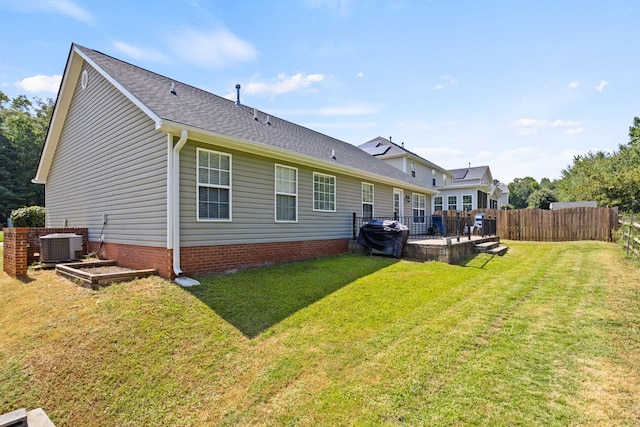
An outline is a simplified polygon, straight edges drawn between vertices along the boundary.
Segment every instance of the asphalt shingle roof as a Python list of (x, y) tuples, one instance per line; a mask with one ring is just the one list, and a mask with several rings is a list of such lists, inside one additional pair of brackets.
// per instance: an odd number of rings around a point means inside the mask
[[(331, 159), (331, 154), (335, 151), (336, 163), (355, 169), (405, 182), (414, 186), (422, 186), (419, 181), (350, 144), (257, 110), (258, 120), (254, 120), (254, 108), (245, 105), (237, 106), (235, 102), (133, 65), (102, 53), (76, 44), (76, 48), (107, 73), (132, 95), (161, 119), (238, 139), (261, 144), (327, 161)], [(170, 92), (173, 84), (175, 95)]]

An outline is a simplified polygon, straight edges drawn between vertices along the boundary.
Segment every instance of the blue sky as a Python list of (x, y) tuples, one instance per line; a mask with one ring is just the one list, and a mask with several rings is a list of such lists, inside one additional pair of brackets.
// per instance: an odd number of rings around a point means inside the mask
[(235, 97), (235, 83), (242, 84), (242, 103), (356, 145), (378, 136), (392, 137), (393, 141), (448, 169), (489, 164), (495, 178), (506, 183), (523, 176), (558, 178), (574, 156), (592, 150), (612, 151), (628, 141), (628, 129), (635, 116), (640, 116), (640, 27), (637, 23), (640, 7), (638, 0), (576, 1), (390, 0), (323, 0), (233, 1), (179, 0), (175, 1), (0, 0), (3, 29), (0, 41), (0, 90), (12, 98), (23, 93), (29, 97), (55, 98), (72, 41), (177, 80), (223, 96)]

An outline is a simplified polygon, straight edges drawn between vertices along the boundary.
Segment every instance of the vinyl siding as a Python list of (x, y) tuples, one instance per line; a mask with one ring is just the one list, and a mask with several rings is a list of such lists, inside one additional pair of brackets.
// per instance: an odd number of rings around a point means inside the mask
[[(236, 151), (220, 146), (189, 141), (180, 154), (181, 246), (194, 246), (295, 241), (348, 238), (352, 237), (352, 212), (361, 217), (361, 180), (319, 169), (314, 169), (273, 159)], [(196, 221), (196, 147), (232, 154), (232, 222)], [(298, 221), (294, 223), (275, 222), (274, 173), (275, 163), (298, 168)], [(313, 210), (313, 171), (336, 176), (336, 212), (321, 212)], [(393, 187), (368, 180), (374, 184), (374, 213), (378, 216), (393, 216), (392, 198)]]
[(155, 130), (155, 123), (86, 63), (84, 67), (88, 72), (88, 87), (84, 89), (77, 83), (71, 104), (47, 179), (46, 190), (46, 213), (48, 226), (63, 226), (65, 218), (69, 226), (88, 227), (90, 241), (99, 241), (102, 228), (102, 214), (108, 214), (108, 221), (104, 231), (105, 241), (112, 243), (131, 244), (166, 247), (166, 145), (166, 135)]

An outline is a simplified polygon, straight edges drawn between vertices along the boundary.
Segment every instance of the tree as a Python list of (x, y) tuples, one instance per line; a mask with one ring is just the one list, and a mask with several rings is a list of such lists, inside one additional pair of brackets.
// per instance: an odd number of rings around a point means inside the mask
[(599, 206), (617, 206), (623, 211), (640, 212), (640, 118), (634, 117), (633, 124), (629, 129), (629, 144), (619, 145), (619, 151), (611, 153), (600, 151), (587, 153), (586, 155), (574, 157), (572, 165), (562, 171), (562, 177), (557, 183), (557, 191), (560, 201), (575, 201), (594, 200), (598, 202)]
[(531, 177), (526, 177), (524, 178), (515, 178), (513, 182), (508, 184), (510, 204), (516, 209), (522, 209), (528, 207), (528, 199), (531, 194), (540, 187), (537, 181)]
[(541, 187), (536, 190), (532, 192), (528, 199), (528, 208), (548, 209), (550, 208), (550, 204), (557, 201), (557, 198), (554, 192), (550, 189), (546, 187)]
[(35, 175), (53, 109), (54, 103), (51, 99), (43, 100), (36, 98), (32, 101), (22, 94), (11, 100), (0, 91), (0, 222), (4, 220), (12, 209), (24, 206), (44, 204), (44, 186), (32, 183), (31, 180)]

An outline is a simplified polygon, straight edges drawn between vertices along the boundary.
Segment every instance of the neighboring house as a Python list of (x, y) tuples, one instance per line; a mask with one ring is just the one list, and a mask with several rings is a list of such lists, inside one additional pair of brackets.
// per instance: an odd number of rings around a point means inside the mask
[(500, 200), (506, 200), (505, 205), (508, 205), (508, 188), (506, 192), (506, 198), (502, 196), (503, 192), (499, 187), (493, 184), (493, 179), (489, 167), (485, 166), (451, 170), (447, 170), (406, 149), (403, 144), (399, 145), (382, 137), (378, 137), (358, 146), (359, 148), (373, 156), (418, 179), (421, 183), (438, 191), (432, 198), (431, 211), (450, 210), (468, 210), (482, 208), (498, 208), (501, 204)]
[(499, 186), (493, 184), (493, 178), (489, 166), (480, 166), (449, 170), (453, 177), (452, 184), (441, 190), (439, 194), (433, 198), (434, 200), (433, 211), (445, 210), (471, 210), (487, 208), (498, 209), (501, 192)]
[(503, 184), (498, 185), (500, 193), (498, 203), (498, 208), (501, 209), (505, 207), (509, 206), (509, 191), (508, 186), (509, 185)]
[(72, 44), (35, 181), (46, 185), (46, 226), (88, 227), (91, 249), (100, 248), (103, 257), (117, 259), (120, 265), (141, 268), (157, 268), (162, 276), (172, 277), (218, 271), (268, 262), (285, 261), (345, 252), (352, 234), (352, 216), (392, 216), (395, 212), (412, 209), (414, 199), (429, 206), (434, 190), (354, 146), (240, 104), (240, 87), (236, 103), (81, 46)]

